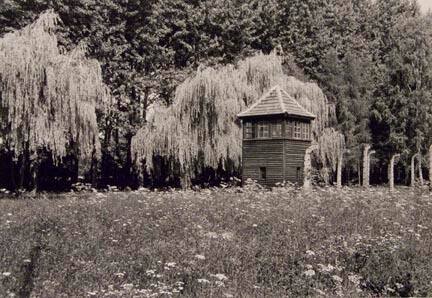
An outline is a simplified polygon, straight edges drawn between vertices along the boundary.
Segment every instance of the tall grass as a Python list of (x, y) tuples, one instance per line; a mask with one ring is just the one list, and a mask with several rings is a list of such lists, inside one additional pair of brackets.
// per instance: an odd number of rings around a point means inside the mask
[(48, 297), (83, 296), (98, 296), (118, 297), (163, 295), (207, 297), (337, 295), (349, 296), (402, 295), (421, 296), (432, 295), (432, 220), (432, 198), (429, 191), (402, 189), (390, 195), (385, 188), (367, 190), (351, 189), (336, 190), (331, 188), (319, 189), (306, 193), (294, 188), (278, 188), (270, 191), (253, 187), (184, 191), (109, 193), (42, 195), (36, 199), (18, 200), (0, 199), (0, 295), (30, 295)]

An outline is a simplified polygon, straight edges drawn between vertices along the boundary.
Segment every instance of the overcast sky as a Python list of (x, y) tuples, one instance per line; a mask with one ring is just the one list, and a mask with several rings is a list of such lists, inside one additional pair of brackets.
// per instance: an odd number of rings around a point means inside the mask
[(427, 11), (430, 9), (432, 9), (432, 0), (418, 0), (419, 3), (422, 9), (422, 11), (426, 12)]

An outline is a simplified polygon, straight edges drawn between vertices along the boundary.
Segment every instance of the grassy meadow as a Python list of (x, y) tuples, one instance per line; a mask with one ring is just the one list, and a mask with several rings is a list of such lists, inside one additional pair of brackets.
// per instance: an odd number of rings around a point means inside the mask
[(307, 193), (295, 188), (276, 188), (270, 191), (253, 186), (243, 188), (208, 189), (196, 191), (149, 191), (93, 193), (42, 194), (20, 199), (0, 198), (0, 296), (35, 297), (166, 297), (171, 296), (224, 297), (303, 296), (432, 296), (432, 195), (428, 190), (401, 188), (391, 195), (385, 187), (365, 190), (358, 188), (320, 188)]

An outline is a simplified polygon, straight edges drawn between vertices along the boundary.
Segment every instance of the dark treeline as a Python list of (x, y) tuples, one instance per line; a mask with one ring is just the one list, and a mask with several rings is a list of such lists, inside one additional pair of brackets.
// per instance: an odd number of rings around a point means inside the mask
[[(0, 37), (13, 30), (22, 28), (32, 22), (45, 10), (52, 9), (60, 16), (61, 22), (56, 33), (62, 48), (68, 51), (83, 42), (86, 46), (89, 56), (100, 61), (104, 81), (110, 88), (115, 101), (108, 113), (99, 112), (98, 122), (102, 155), (98, 164), (85, 178), (99, 186), (112, 185), (136, 187), (140, 183), (131, 152), (132, 138), (146, 122), (148, 107), (156, 102), (169, 106), (173, 102), (175, 87), (198, 68), (235, 63), (258, 52), (270, 53), (274, 48), (285, 57), (286, 73), (306, 81), (315, 81), (335, 105), (337, 120), (332, 125), (343, 133), (350, 152), (344, 170), (345, 181), (356, 181), (360, 167), (362, 144), (370, 143), (377, 152), (371, 175), (373, 184), (387, 182), (386, 169), (389, 158), (394, 153), (402, 153), (402, 160), (397, 171), (397, 181), (402, 182), (409, 178), (408, 165), (411, 155), (417, 152), (426, 153), (432, 141), (432, 19), (430, 15), (421, 15), (417, 2), (406, 0), (254, 0), (246, 2), (235, 0), (140, 0), (11, 0), (0, 2)], [(48, 154), (40, 153), (38, 184), (40, 189), (49, 188), (53, 181), (58, 181), (57, 186), (67, 188), (77, 179), (76, 158), (73, 153), (56, 167)], [(17, 188), (32, 188), (31, 170), (24, 167), (25, 157), (15, 157), (0, 143), (0, 187)], [(156, 186), (165, 183), (166, 179), (145, 173), (145, 182)], [(217, 177), (218, 169), (208, 169)]]

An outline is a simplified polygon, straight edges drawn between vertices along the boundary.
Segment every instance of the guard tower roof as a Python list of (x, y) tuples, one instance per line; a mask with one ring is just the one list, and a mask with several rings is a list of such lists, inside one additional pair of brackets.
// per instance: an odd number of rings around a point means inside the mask
[(273, 87), (266, 93), (255, 103), (246, 110), (237, 115), (240, 118), (244, 118), (260, 116), (275, 115), (282, 115), (293, 116), (315, 120), (316, 116), (309, 112), (304, 108), (290, 95), (278, 85)]

